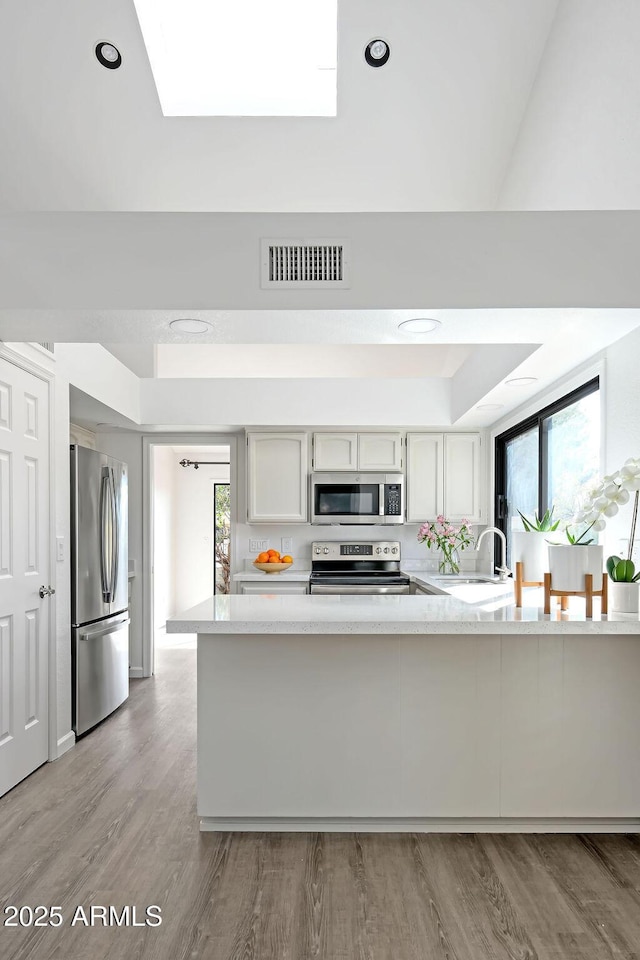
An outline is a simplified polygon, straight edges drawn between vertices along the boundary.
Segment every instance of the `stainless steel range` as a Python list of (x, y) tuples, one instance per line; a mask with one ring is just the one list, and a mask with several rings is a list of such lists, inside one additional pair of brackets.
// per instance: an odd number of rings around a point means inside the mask
[(410, 594), (410, 578), (400, 572), (400, 543), (396, 541), (362, 541), (345, 543), (331, 541), (312, 543), (312, 572), (310, 578), (310, 594)]

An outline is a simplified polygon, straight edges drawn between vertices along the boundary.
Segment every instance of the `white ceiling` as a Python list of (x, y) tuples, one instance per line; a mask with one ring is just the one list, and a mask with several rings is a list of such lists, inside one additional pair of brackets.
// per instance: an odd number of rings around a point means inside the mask
[[(343, 0), (339, 6), (338, 113), (337, 118), (163, 117), (132, 0), (22, 0), (0, 4), (0, 34), (3, 38), (3, 78), (0, 87), (0, 210), (370, 211), (634, 209), (640, 207), (640, 180), (636, 173), (640, 144), (640, 120), (636, 92), (640, 83), (640, 4), (635, 0)], [(385, 36), (393, 51), (386, 67), (374, 70), (364, 64), (363, 48), (373, 36)], [(119, 70), (105, 70), (94, 57), (93, 45), (104, 38), (118, 45), (124, 60)]]
[[(163, 117), (132, 0), (59, 0), (55, 3), (24, 0), (0, 4), (0, 34), (3, 38), (3, 81), (0, 87), (0, 123), (4, 148), (0, 154), (0, 208), (35, 210), (471, 210), (495, 208), (558, 5), (558, 0), (348, 0), (339, 4), (338, 118)], [(367, 67), (362, 54), (371, 37), (387, 37), (393, 54), (383, 70)], [(100, 67), (92, 51), (97, 40), (116, 43), (124, 60), (118, 71)]]

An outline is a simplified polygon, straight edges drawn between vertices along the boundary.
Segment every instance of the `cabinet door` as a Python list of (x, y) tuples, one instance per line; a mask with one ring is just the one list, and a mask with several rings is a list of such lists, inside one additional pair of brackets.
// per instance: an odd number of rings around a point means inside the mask
[(485, 519), (482, 503), (481, 476), (480, 462), (481, 458), (481, 436), (476, 433), (444, 434), (444, 513), (447, 519), (457, 521), (464, 518), (474, 522), (479, 522)]
[(314, 470), (321, 471), (357, 470), (358, 446), (356, 433), (315, 433), (314, 438)]
[(358, 435), (358, 470), (367, 470), (398, 471), (402, 469), (402, 454), (401, 435), (397, 433), (364, 433)]
[(443, 434), (407, 434), (407, 522), (416, 522), (431, 521), (444, 512), (443, 491)]
[(265, 433), (248, 434), (247, 514), (249, 522), (281, 523), (308, 522), (307, 500), (308, 472), (308, 435), (304, 433), (278, 434)]
[(240, 593), (246, 595), (280, 594), (285, 595), (305, 595), (308, 591), (308, 581), (281, 581), (277, 582), (278, 574), (273, 575), (265, 575), (265, 581), (255, 582), (251, 581), (247, 582), (241, 582), (240, 587)]

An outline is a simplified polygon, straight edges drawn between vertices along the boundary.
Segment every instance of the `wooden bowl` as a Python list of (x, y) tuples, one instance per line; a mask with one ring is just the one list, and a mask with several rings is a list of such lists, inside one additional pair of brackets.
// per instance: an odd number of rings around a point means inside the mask
[(279, 573), (289, 568), (292, 564), (292, 562), (285, 562), (287, 563), (277, 562), (273, 563), (267, 562), (266, 563), (262, 562), (254, 561), (253, 566), (267, 574)]

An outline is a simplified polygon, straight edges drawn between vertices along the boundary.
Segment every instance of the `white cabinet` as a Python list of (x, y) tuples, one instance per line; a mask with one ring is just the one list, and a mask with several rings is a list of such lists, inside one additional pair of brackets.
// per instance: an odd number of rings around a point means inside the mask
[(433, 519), (444, 512), (443, 434), (407, 434), (407, 488), (406, 497), (408, 522), (420, 522)]
[(308, 581), (286, 581), (278, 580), (278, 574), (272, 575), (265, 575), (265, 580), (260, 582), (250, 581), (241, 581), (239, 585), (239, 592), (244, 595), (259, 595), (266, 594), (293, 595), (303, 595), (308, 593)]
[(397, 433), (360, 433), (358, 437), (358, 470), (400, 471), (402, 467), (402, 436)]
[(314, 470), (319, 471), (332, 471), (351, 470), (395, 472), (402, 470), (402, 435), (398, 433), (315, 433), (314, 438)]
[(444, 498), (445, 514), (448, 520), (457, 521), (465, 518), (473, 522), (486, 520), (482, 508), (480, 463), (481, 455), (481, 436), (476, 433), (452, 433), (444, 435)]
[(439, 514), (444, 514), (449, 520), (458, 521), (465, 518), (474, 523), (486, 522), (486, 514), (483, 502), (481, 462), (481, 436), (477, 433), (409, 433), (407, 437), (407, 522), (418, 522), (435, 519)]
[(247, 518), (249, 523), (293, 523), (308, 522), (307, 490), (308, 484), (308, 435), (304, 433), (254, 433), (248, 435), (247, 494)]
[(358, 435), (354, 433), (337, 433), (323, 434), (315, 433), (314, 438), (314, 470), (321, 471), (358, 470)]

